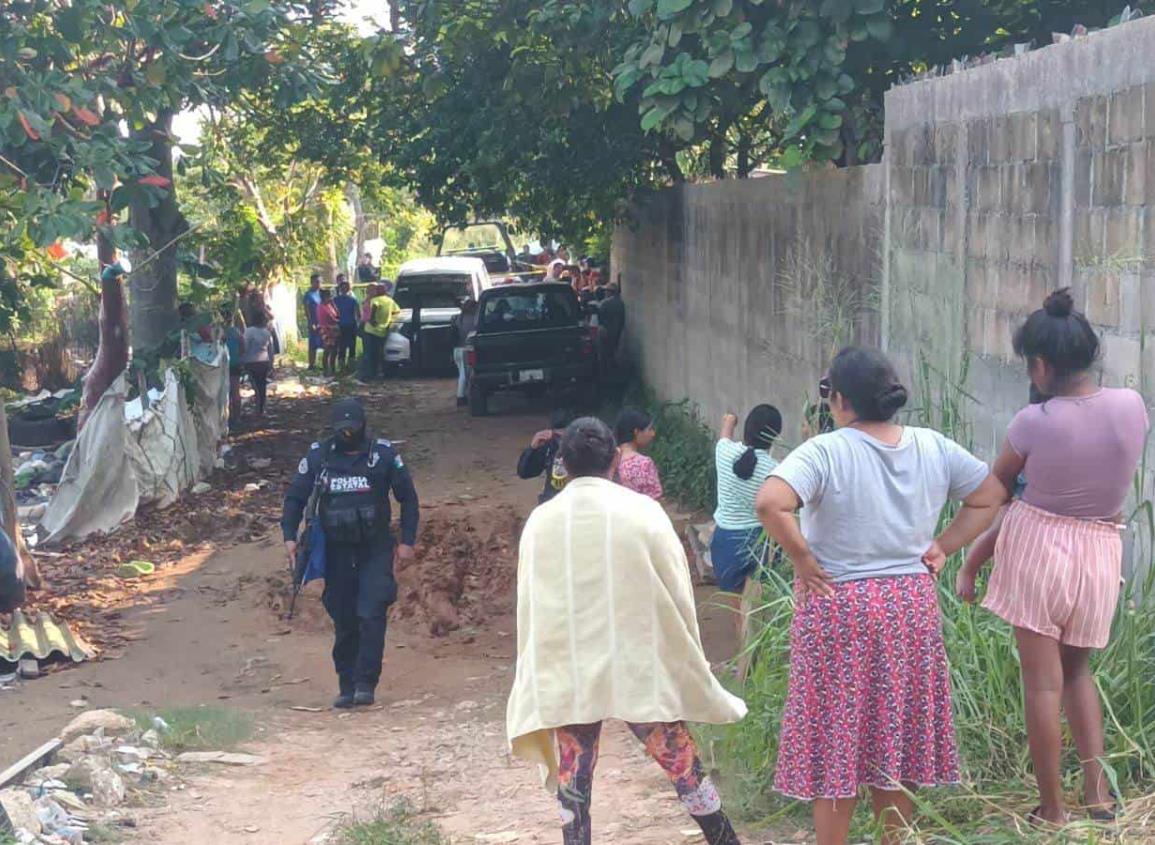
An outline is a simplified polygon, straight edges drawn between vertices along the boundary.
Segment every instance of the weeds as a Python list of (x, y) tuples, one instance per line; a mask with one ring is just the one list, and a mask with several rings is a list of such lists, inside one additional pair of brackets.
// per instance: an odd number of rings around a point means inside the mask
[(371, 820), (350, 820), (342, 824), (338, 829), (334, 845), (448, 845), (449, 840), (443, 836), (433, 823), (420, 821), (408, 803), (401, 802), (381, 811)]
[[(1040, 833), (1028, 829), (1021, 815), (1036, 802), (1035, 783), (1030, 773), (1018, 656), (1010, 627), (987, 611), (962, 603), (952, 590), (962, 555), (954, 556), (940, 580), (939, 599), (952, 675), (955, 715), (965, 786), (916, 796), (919, 819), (907, 842), (940, 845), (1004, 845), (1039, 842), (1096, 843), (1108, 841), (1155, 842), (1155, 727), (1155, 617), (1147, 600), (1155, 586), (1155, 565), (1148, 565), (1144, 577), (1128, 584), (1116, 615), (1111, 643), (1094, 661), (1097, 683), (1103, 696), (1106, 727), (1106, 768), (1126, 810), (1116, 830), (1081, 821), (1060, 832)], [(763, 602), (758, 611), (750, 674), (742, 692), (750, 709), (747, 719), (738, 725), (710, 730), (703, 736), (729, 782), (728, 799), (741, 815), (770, 822), (785, 816), (800, 816), (806, 809), (771, 794), (781, 716), (789, 679), (789, 633), (793, 612), (792, 585), (771, 570), (763, 586)], [(935, 428), (966, 446), (971, 441), (966, 409), (972, 400), (964, 388), (968, 362), (963, 359), (956, 378), (948, 377), (923, 360), (917, 370), (916, 403), (906, 422)], [(1138, 549), (1151, 559), (1155, 506), (1142, 498), (1142, 483), (1136, 482), (1139, 505), (1130, 518)], [(1080, 795), (1081, 771), (1069, 737), (1065, 767), (1068, 796)], [(859, 840), (873, 828), (867, 809), (859, 809), (855, 835)]]
[(163, 745), (167, 749), (175, 752), (209, 750), (225, 750), (233, 748), (249, 739), (254, 733), (254, 720), (250, 714), (233, 709), (201, 706), (197, 707), (173, 708), (147, 712), (139, 711), (130, 713), (143, 731), (154, 727), (154, 718), (159, 717), (168, 725), (168, 729), (160, 732)]

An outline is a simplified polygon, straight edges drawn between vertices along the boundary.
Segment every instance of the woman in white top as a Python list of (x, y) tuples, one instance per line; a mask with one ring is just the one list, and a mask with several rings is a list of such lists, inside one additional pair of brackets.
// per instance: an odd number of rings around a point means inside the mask
[(272, 367), (274, 344), (273, 336), (267, 327), (268, 319), (266, 313), (257, 311), (252, 315), (253, 323), (245, 329), (242, 359), (245, 370), (249, 376), (255, 393), (257, 416), (263, 416), (266, 404), (268, 383)]
[[(758, 496), (758, 512), (768, 533), (778, 541), (793, 561), (796, 579), (796, 604), (791, 643), (790, 683), (782, 724), (774, 789), (796, 799), (813, 801), (818, 845), (845, 845), (857, 797), (868, 788), (884, 828), (883, 845), (897, 845), (914, 813), (910, 790), (959, 781), (959, 763), (952, 713), (950, 674), (943, 640), (935, 579), (948, 557), (988, 528), (1007, 494), (985, 464), (936, 431), (899, 425), (892, 420), (908, 398), (890, 362), (877, 350), (851, 348), (838, 353), (823, 386), (837, 430), (810, 439), (781, 462)], [(935, 533), (943, 506), (949, 499), (964, 503), (955, 519), (936, 540)]]

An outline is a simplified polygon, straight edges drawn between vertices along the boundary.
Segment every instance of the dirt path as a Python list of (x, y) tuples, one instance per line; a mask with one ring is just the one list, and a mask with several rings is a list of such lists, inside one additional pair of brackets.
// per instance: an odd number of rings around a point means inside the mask
[[(213, 554), (193, 554), (152, 581), (124, 616), (130, 643), (123, 657), (52, 675), (2, 699), (0, 750), (6, 758), (53, 734), (70, 715), (70, 701), (84, 695), (93, 706), (148, 708), (206, 704), (246, 709), (257, 718), (258, 736), (245, 747), (269, 760), (258, 768), (192, 771), (187, 789), (171, 792), (165, 806), (141, 811), (132, 842), (171, 845), (303, 845), (318, 840), (339, 816), (368, 814), (404, 798), (458, 841), (558, 842), (556, 808), (529, 767), (508, 760), (504, 736), (504, 700), (512, 675), (514, 653), (513, 586), (516, 533), (540, 487), (512, 476), (516, 455), (531, 432), (545, 423), (546, 408), (513, 404), (499, 416), (476, 420), (452, 406), (452, 382), (425, 380), (394, 383), (366, 394), (376, 432), (397, 441), (413, 471), (423, 500), (422, 573), (408, 573), (389, 633), (385, 669), (376, 709), (352, 713), (293, 711), (291, 707), (327, 707), (336, 686), (328, 656), (329, 631), (315, 586), (305, 592), (298, 619), (286, 625), (275, 612), (284, 565), (277, 533)], [(619, 725), (604, 740), (594, 811), (600, 840), (626, 844), (682, 843), (692, 825), (658, 771)], [(277, 442), (294, 447), (271, 450), (270, 480), (281, 486), (300, 456), (295, 449), (327, 418), (327, 404), (314, 400), (316, 423), (291, 413)], [(728, 620), (715, 613), (705, 624), (724, 653)], [(433, 637), (432, 627), (457, 629)]]

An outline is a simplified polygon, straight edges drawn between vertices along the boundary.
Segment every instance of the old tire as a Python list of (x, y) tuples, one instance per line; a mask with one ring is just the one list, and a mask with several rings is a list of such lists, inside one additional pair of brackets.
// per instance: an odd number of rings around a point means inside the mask
[(472, 383), (469, 387), (468, 396), (470, 413), (472, 417), (481, 417), (488, 415), (488, 396), (482, 387)]

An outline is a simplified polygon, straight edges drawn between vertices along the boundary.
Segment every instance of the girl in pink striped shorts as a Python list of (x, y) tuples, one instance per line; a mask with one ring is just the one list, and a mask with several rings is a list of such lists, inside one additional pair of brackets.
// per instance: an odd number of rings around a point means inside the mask
[[(1068, 290), (1052, 293), (1015, 334), (1014, 351), (1026, 360), (1033, 385), (1049, 399), (1018, 412), (993, 470), (1010, 495), (1021, 472), (1027, 481), (1022, 496), (1008, 508), (994, 548), (995, 566), (982, 605), (1014, 626), (1021, 661), (1030, 751), (1040, 792), (1040, 804), (1028, 815), (1032, 822), (1061, 824), (1067, 820), (1061, 784), (1062, 743), (1060, 709), (1064, 710), (1083, 765), (1085, 803), (1093, 819), (1110, 820), (1116, 813), (1101, 764), (1104, 748), (1102, 709), (1089, 665), (1091, 651), (1107, 645), (1119, 593), (1122, 560), (1121, 511), (1143, 449), (1149, 421), (1143, 399), (1135, 390), (1100, 388), (1091, 372), (1099, 352), (1099, 340), (1086, 318), (1075, 310)], [(957, 579), (961, 597), (973, 602), (977, 575), (989, 556), (988, 551), (973, 550)]]

